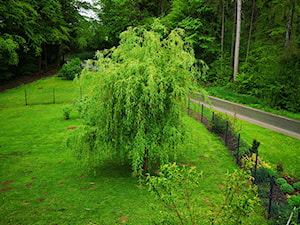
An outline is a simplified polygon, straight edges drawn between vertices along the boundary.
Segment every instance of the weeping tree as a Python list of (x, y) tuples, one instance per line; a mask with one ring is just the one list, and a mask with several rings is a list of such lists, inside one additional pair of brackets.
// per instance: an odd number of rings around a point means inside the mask
[(184, 30), (176, 29), (169, 33), (164, 26), (155, 21), (150, 31), (143, 28), (129, 28), (120, 35), (120, 45), (116, 48), (97, 52), (98, 59), (96, 63), (98, 70), (94, 71), (84, 70), (78, 79), (84, 85), (88, 86), (91, 90), (81, 108), (85, 124), (69, 141), (77, 156), (81, 161), (81, 165), (92, 167), (98, 164), (108, 156), (115, 156), (131, 164), (134, 174), (150, 169), (152, 165), (163, 164), (175, 158), (178, 147), (184, 139), (184, 129), (182, 121), (182, 116), (186, 111), (185, 107), (187, 98), (192, 86), (195, 61), (192, 47), (184, 41)]

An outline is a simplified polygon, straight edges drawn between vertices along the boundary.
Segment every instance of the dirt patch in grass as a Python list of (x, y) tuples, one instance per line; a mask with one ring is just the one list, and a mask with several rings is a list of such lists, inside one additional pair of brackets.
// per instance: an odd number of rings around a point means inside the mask
[(15, 181), (9, 180), (7, 181), (6, 181), (1, 185), (6, 186), (7, 186)]

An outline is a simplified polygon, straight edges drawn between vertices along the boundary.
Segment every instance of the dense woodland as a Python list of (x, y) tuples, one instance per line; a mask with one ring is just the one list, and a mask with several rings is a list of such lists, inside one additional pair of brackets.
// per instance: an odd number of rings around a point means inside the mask
[[(217, 85), (231, 88), (240, 93), (245, 93), (254, 95), (264, 99), (272, 107), (285, 109), (296, 112), (300, 112), (300, 54), (299, 50), (300, 40), (300, 2), (295, 0), (185, 0), (102, 0), (94, 1), (98, 7), (94, 8), (91, 4), (75, 0), (9, 0), (0, 2), (0, 80), (6, 80), (14, 77), (39, 71), (46, 71), (50, 65), (59, 65), (63, 55), (69, 51), (106, 49), (118, 45), (120, 40), (120, 34), (130, 26), (143, 26), (148, 29), (157, 17), (170, 31), (176, 28), (184, 28), (186, 40), (192, 44), (197, 59), (202, 59), (209, 67), (209, 71), (201, 73), (196, 77), (200, 85)], [(93, 19), (82, 16), (79, 12), (80, 8), (97, 10), (98, 18)]]

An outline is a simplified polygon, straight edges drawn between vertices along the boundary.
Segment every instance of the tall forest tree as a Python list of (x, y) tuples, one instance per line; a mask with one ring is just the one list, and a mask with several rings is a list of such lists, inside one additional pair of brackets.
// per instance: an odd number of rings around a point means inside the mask
[(0, 52), (0, 80), (8, 79), (18, 74), (29, 74), (42, 69), (42, 64), (47, 71), (48, 62), (59, 64), (60, 57), (60, 53), (78, 38), (75, 32), (83, 18), (79, 13), (79, 7), (89, 8), (89, 3), (82, 3), (77, 0), (46, 0), (37, 1), (27, 0), (9, 0), (0, 2), (0, 43), (1, 47)]
[(240, 47), (240, 43), (241, 25), (241, 14), (242, 0), (237, 0), (237, 16), (236, 33), (235, 48), (234, 65), (234, 72), (233, 76), (234, 80), (236, 80), (237, 72), (238, 74), (239, 62)]

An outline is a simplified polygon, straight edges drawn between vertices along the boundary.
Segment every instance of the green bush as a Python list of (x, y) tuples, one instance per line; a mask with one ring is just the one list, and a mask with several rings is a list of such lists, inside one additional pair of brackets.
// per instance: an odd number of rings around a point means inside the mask
[(271, 174), (269, 169), (264, 167), (261, 167), (256, 170), (256, 179), (255, 181), (259, 184), (265, 184), (270, 182), (271, 178)]
[(63, 116), (65, 120), (71, 119), (70, 118), (70, 112), (73, 110), (69, 107), (65, 107), (63, 110)]
[(288, 203), (293, 207), (297, 207), (296, 208), (300, 207), (300, 196), (293, 195), (288, 199)]
[(277, 185), (281, 186), (282, 185), (287, 183), (285, 179), (283, 178), (277, 178), (276, 181)]
[(72, 59), (72, 61), (65, 64), (64, 64), (58, 75), (59, 76), (65, 78), (63, 79), (72, 80), (76, 77), (76, 75), (80, 73), (82, 69), (82, 63), (80, 59), (79, 58), (76, 58)]
[(215, 113), (214, 115), (214, 119), (211, 122), (211, 128), (213, 133), (218, 134), (225, 134), (226, 128), (226, 120), (220, 116)]
[(298, 191), (300, 191), (300, 182), (297, 182), (293, 184), (293, 187)]
[(290, 184), (286, 183), (284, 185), (283, 183), (280, 187), (280, 188), (284, 194), (285, 193), (291, 194), (294, 190), (294, 189)]

